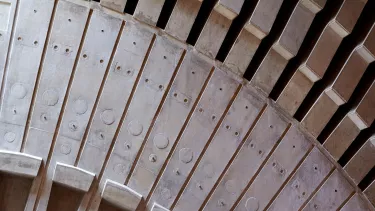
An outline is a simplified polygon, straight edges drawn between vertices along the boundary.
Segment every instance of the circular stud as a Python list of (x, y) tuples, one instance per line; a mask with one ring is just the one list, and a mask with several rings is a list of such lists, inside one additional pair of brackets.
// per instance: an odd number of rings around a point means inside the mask
[(57, 104), (59, 99), (58, 92), (53, 89), (49, 89), (44, 92), (42, 96), (42, 100), (43, 104), (49, 106), (53, 106)]
[(155, 135), (155, 136), (153, 140), (154, 145), (159, 149), (164, 149), (168, 146), (169, 142), (169, 139), (165, 136), (162, 134), (159, 134)]
[(249, 211), (258, 211), (259, 207), (259, 203), (258, 199), (257, 199), (253, 197), (249, 197), (246, 201), (245, 206), (246, 210)]
[(131, 135), (135, 136), (139, 136), (142, 133), (143, 129), (143, 125), (138, 122), (139, 121), (133, 120), (135, 121), (131, 121), (128, 126), (128, 131), (129, 131)]
[(88, 108), (88, 106), (86, 100), (82, 99), (78, 99), (74, 101), (74, 106), (73, 108), (76, 113), (80, 115), (85, 114)]
[(100, 116), (102, 121), (103, 121), (103, 123), (107, 125), (111, 125), (113, 124), (115, 120), (115, 116), (113, 110), (107, 109), (108, 110), (104, 110), (101, 114)]
[(27, 92), (26, 88), (21, 84), (19, 83), (17, 83), (13, 85), (11, 89), (11, 95), (16, 98), (18, 99), (22, 99), (26, 96)]
[(6, 132), (4, 136), (4, 139), (9, 143), (15, 142), (14, 141), (16, 137), (16, 134), (12, 132)]
[(183, 163), (187, 163), (186, 164), (191, 162), (193, 158), (193, 153), (191, 149), (189, 148), (182, 148), (179, 152), (179, 157), (180, 161), (182, 161)]

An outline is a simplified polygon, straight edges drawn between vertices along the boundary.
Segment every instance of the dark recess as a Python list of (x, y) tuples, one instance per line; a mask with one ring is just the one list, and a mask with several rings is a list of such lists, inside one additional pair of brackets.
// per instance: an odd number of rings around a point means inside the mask
[(281, 4), (280, 10), (276, 17), (276, 19), (274, 23), (268, 36), (265, 37), (260, 44), (251, 61), (243, 77), (250, 81), (253, 76), (258, 68), (263, 59), (273, 44), (280, 35), (286, 24), (289, 19), (290, 15), (292, 14), (293, 10), (296, 5), (298, 1), (299, 0), (290, 0), (288, 1), (283, 1), (282, 6)]
[(371, 63), (365, 72), (360, 81), (349, 100), (348, 103), (344, 104), (341, 106), (339, 108), (331, 119), (318, 137), (317, 139), (320, 143), (324, 143), (325, 141), (337, 126), (343, 119), (350, 110), (354, 109), (360, 102), (373, 82), (375, 78), (375, 63)]
[(281, 75), (270, 94), (270, 98), (276, 101), (279, 96), (302, 62), (304, 62), (311, 52), (316, 43), (328, 22), (335, 16), (339, 9), (342, 4), (343, 0), (338, 1), (328, 1), (323, 9), (318, 13), (316, 15), (306, 35), (298, 52), (296, 56), (290, 60)]
[(370, 171), (363, 179), (358, 185), (358, 186), (363, 192), (375, 179), (375, 168), (373, 167)]
[(353, 142), (349, 147), (348, 149), (339, 160), (338, 162), (341, 166), (345, 166), (348, 162), (363, 145), (373, 134), (374, 136), (375, 128), (375, 124), (373, 123), (369, 128), (362, 130), (355, 140)]
[(374, 21), (375, 17), (373, 13), (375, 9), (375, 1), (369, 1), (366, 5), (357, 22), (351, 34), (344, 38), (332, 60), (323, 78), (319, 81), (315, 83), (303, 102), (299, 108), (294, 116), (300, 122), (306, 114), (322, 92), (334, 81), (349, 56), (355, 47), (362, 41), (368, 33)]
[(178, 0), (165, 0), (165, 2), (162, 9), (158, 20), (156, 26), (162, 29), (166, 29), (165, 28), (170, 17), (172, 13), (174, 7), (177, 1)]
[(222, 62), (224, 62), (224, 61), (232, 47), (243, 27), (248, 20), (252, 13), (258, 1), (256, 0), (245, 0), (241, 10), (238, 16), (233, 20), (231, 25), (223, 42), (216, 57), (216, 59)]
[(134, 0), (130, 1), (127, 1), (124, 11), (124, 13), (129, 13), (127, 14), (133, 15), (136, 7), (138, 3), (138, 0)]
[(216, 0), (204, 0), (198, 13), (193, 25), (186, 42), (191, 45), (193, 46), (195, 45), (200, 34), (210, 14), (216, 3)]

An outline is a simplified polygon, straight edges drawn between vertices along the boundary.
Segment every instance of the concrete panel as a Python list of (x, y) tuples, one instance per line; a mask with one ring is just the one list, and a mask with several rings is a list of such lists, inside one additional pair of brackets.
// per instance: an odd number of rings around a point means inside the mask
[(76, 167), (57, 162), (56, 164), (54, 173), (53, 178), (53, 182), (57, 183), (64, 186), (81, 191), (86, 192), (89, 190), (95, 176), (95, 174)]
[(242, 88), (233, 103), (214, 137), (200, 161), (182, 194), (178, 200), (173, 210), (199, 210), (205, 199), (209, 194), (211, 190), (222, 173), (239, 147), (243, 142), (243, 140), (251, 127), (256, 124), (257, 118), (265, 105), (265, 103), (250, 93), (246, 88)]
[(213, 192), (203, 210), (229, 210), (234, 204), (237, 199), (248, 184), (256, 174), (258, 170), (268, 158), (270, 154), (278, 143), (288, 127), (288, 122), (276, 113), (270, 106), (262, 115), (249, 136), (229, 167)]
[(0, 170), (1, 172), (5, 172), (11, 174), (19, 175), (25, 177), (35, 177), (38, 173), (42, 160), (41, 158), (26, 154), (22, 153), (0, 150)]
[(107, 180), (105, 184), (105, 186), (102, 193), (102, 198), (115, 206), (125, 210), (134, 211), (138, 208), (140, 204), (143, 196), (136, 192), (132, 189), (124, 185), (115, 182), (111, 180)]
[[(143, 195), (147, 196), (156, 180), (158, 175), (172, 148), (175, 144), (178, 136), (188, 117), (208, 76), (212, 68), (212, 65), (203, 60), (194, 52), (188, 52), (185, 57), (182, 63), (179, 71), (174, 81), (153, 127), (140, 157), (127, 185)], [(155, 160), (150, 161), (150, 156), (155, 156)]]
[(177, 195), (201, 154), (206, 144), (210, 141), (210, 137), (223, 114), (239, 84), (229, 77), (222, 71), (217, 69), (210, 80), (197, 106), (174, 151), (170, 158), (166, 167), (154, 190), (151, 195), (150, 202), (155, 202), (169, 209), (177, 196)]

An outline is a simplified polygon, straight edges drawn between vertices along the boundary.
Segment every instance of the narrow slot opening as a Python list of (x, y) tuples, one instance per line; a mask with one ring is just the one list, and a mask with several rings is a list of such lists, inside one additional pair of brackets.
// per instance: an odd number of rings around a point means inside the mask
[(318, 13), (316, 15), (306, 35), (296, 56), (289, 61), (286, 67), (272, 90), (270, 94), (270, 98), (276, 101), (279, 96), (293, 75), (297, 70), (301, 63), (305, 61), (311, 52), (318, 40), (325, 27), (328, 23), (335, 15), (339, 9), (342, 4), (343, 0), (338, 1), (327, 1), (325, 7)]
[(166, 29), (165, 28), (170, 17), (172, 13), (173, 9), (176, 4), (177, 0), (165, 0), (165, 2), (162, 9), (156, 26), (162, 29)]
[(222, 62), (224, 62), (224, 61), (235, 42), (238, 36), (246, 22), (248, 21), (258, 1), (256, 0), (245, 0), (240, 12), (238, 16), (233, 20), (231, 25), (222, 44), (216, 57), (216, 59)]
[(186, 42), (191, 45), (193, 46), (195, 45), (204, 26), (210, 14), (216, 3), (216, 0), (205, 0), (203, 1), (198, 13), (193, 25)]
[(353, 50), (358, 44), (364, 40), (374, 22), (375, 18), (373, 14), (375, 7), (375, 0), (367, 3), (362, 12), (351, 34), (344, 38), (332, 60), (328, 67), (324, 76), (321, 80), (316, 82), (304, 100), (299, 108), (296, 112), (294, 116), (300, 122), (306, 114), (320, 95), (329, 85), (333, 83), (347, 59)]
[(282, 32), (293, 11), (293, 10), (298, 2), (298, 0), (290, 0), (288, 1), (283, 1), (283, 2), (277, 15), (274, 23), (271, 29), (269, 34), (262, 40), (249, 65), (243, 77), (250, 81), (253, 76), (269, 50), (276, 40), (277, 39), (278, 39)]

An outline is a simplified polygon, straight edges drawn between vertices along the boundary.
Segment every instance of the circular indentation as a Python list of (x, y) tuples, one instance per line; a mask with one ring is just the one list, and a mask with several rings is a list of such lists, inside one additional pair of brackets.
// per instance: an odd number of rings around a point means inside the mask
[(336, 189), (333, 191), (337, 193), (339, 191)]
[(133, 45), (136, 45), (136, 42), (133, 42)]
[(220, 88), (218, 89), (221, 91), (224, 89)]
[(146, 78), (145, 81), (146, 83), (150, 80)]
[(87, 54), (83, 54), (83, 58), (87, 58)]
[(125, 150), (130, 150), (132, 146), (131, 142), (129, 142), (125, 141), (124, 146)]
[(195, 73), (195, 71), (192, 71), (193, 76)]
[(33, 9), (34, 13), (37, 13), (37, 10), (34, 9), (34, 11)]
[(6, 132), (4, 136), (4, 139), (9, 143), (15, 142), (14, 141), (16, 137), (16, 134), (12, 132)]
[(317, 209), (319, 208), (317, 204), (314, 204), (314, 208)]
[(102, 121), (103, 121), (103, 123), (107, 125), (111, 125), (113, 124), (115, 120), (115, 116), (113, 110), (107, 109), (103, 111), (100, 116)]
[(305, 196), (307, 194), (304, 192), (302, 192), (302, 195)]
[(138, 122), (139, 121), (133, 120), (135, 121), (131, 121), (128, 126), (128, 131), (129, 131), (131, 135), (135, 136), (139, 136), (142, 133), (143, 129), (143, 125)]
[(14, 107), (12, 111), (14, 116), (15, 115), (17, 114), (17, 109)]
[(159, 85), (159, 89), (162, 90), (163, 89), (163, 85)]
[(127, 70), (126, 74), (127, 72), (127, 75), (129, 75), (131, 74), (131, 70)]
[(245, 106), (245, 109), (248, 109), (248, 106)]
[(258, 199), (257, 199), (254, 197), (249, 197), (246, 201), (245, 206), (246, 210), (249, 211), (257, 211), (259, 208), (259, 203)]
[(156, 162), (157, 158), (158, 157), (154, 154), (151, 154), (149, 157), (149, 161), (152, 162)]
[(199, 183), (197, 183), (196, 186), (199, 190), (203, 190), (203, 186)]
[(70, 49), (68, 48), (66, 48), (65, 51), (67, 53), (69, 53)]
[(171, 194), (170, 190), (166, 188), (164, 188), (163, 190), (162, 188), (161, 195), (164, 200), (166, 200), (170, 199), (172, 195)]
[(155, 135), (155, 136), (153, 140), (155, 146), (159, 149), (164, 149), (168, 146), (169, 142), (169, 139), (165, 136), (162, 134), (159, 134)]
[(214, 114), (212, 117), (213, 122), (216, 118), (216, 116)]
[(214, 174), (214, 166), (212, 164), (208, 163), (209, 164), (205, 164), (203, 167), (203, 170), (205, 174), (208, 178), (212, 178)]
[(188, 101), (188, 99), (185, 98), (184, 101), (186, 104)]
[(182, 148), (179, 152), (179, 159), (184, 163), (188, 163), (192, 161), (193, 157), (193, 153), (191, 149), (189, 148)]
[(100, 63), (103, 63), (105, 61), (102, 59), (101, 58)]
[(296, 148), (295, 144), (294, 146), (293, 144), (293, 148)]
[(272, 130), (273, 126), (274, 125), (269, 125), (269, 129), (270, 127)]
[(275, 167), (276, 165), (275, 161), (274, 163), (273, 161), (272, 166)]
[(54, 50), (58, 50), (58, 46), (56, 45), (54, 45), (53, 48)]
[(315, 164), (314, 163), (313, 167), (316, 172), (318, 170), (318, 166)]
[(18, 37), (17, 40), (20, 40), (18, 41), (22, 40), (22, 37)]
[(104, 140), (105, 139), (105, 135), (104, 135), (103, 131), (99, 130), (100, 131), (96, 131), (96, 135), (99, 140)]
[(71, 146), (67, 144), (62, 144), (60, 147), (60, 152), (63, 154), (68, 155), (71, 151)]
[(165, 59), (167, 59), (167, 57), (165, 56), (162, 57)]
[(101, 32), (104, 32), (104, 30), (101, 30)]
[(219, 199), (218, 201), (218, 205), (221, 207), (225, 206), (226, 204), (224, 200), (223, 199)]
[(262, 150), (259, 150), (258, 153), (260, 156), (262, 154)]
[(56, 105), (59, 99), (59, 97), (58, 92), (52, 89), (48, 90), (47, 90), (43, 93), (42, 98), (42, 100), (43, 104), (48, 106), (52, 106)]
[(34, 45), (38, 45), (38, 41), (34, 41)]
[(75, 121), (70, 121), (68, 124), (69, 129), (72, 131), (77, 131), (78, 127), (78, 123)]
[(40, 117), (40, 119), (42, 122), (46, 122), (50, 119), (49, 118), (48, 114), (44, 113), (42, 113)]
[(199, 108), (199, 112), (202, 113), (204, 110), (201, 108)]
[(226, 125), (226, 129), (229, 130), (232, 128), (228, 125)]
[(235, 132), (235, 134), (234, 132), (235, 136), (239, 136), (239, 132)]
[(73, 108), (76, 113), (80, 115), (84, 114), (87, 111), (88, 107), (86, 100), (82, 99), (78, 99), (74, 101), (74, 106)]
[(22, 99), (26, 96), (27, 92), (26, 88), (21, 84), (20, 83), (16, 83), (12, 86), (11, 91), (11, 95), (18, 99)]
[(179, 169), (175, 169), (174, 172), (176, 175), (180, 175), (180, 173)]
[(176, 93), (174, 93), (173, 96), (176, 97), (179, 95)]
[(225, 188), (228, 192), (232, 194), (236, 192), (237, 188), (236, 187), (236, 181), (234, 180), (228, 180), (225, 184)]
[(250, 144), (250, 147), (253, 148), (254, 148), (254, 144)]
[(71, 19), (69, 17), (68, 21), (71, 22)]
[(118, 163), (119, 164), (115, 164), (113, 168), (113, 169), (115, 173), (120, 175), (124, 173), (126, 169), (126, 166), (124, 164)]

